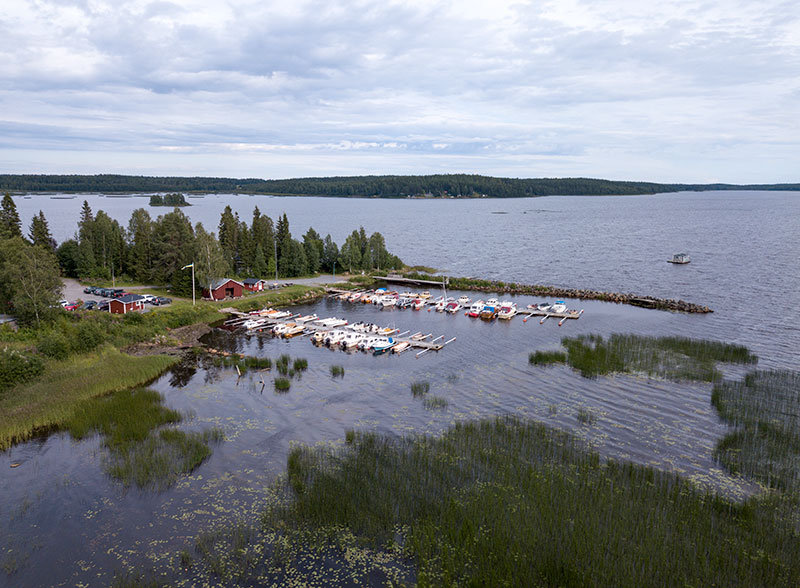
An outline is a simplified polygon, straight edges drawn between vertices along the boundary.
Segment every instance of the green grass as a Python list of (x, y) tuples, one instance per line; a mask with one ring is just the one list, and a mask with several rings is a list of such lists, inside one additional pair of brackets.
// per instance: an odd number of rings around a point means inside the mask
[(222, 441), (222, 433), (217, 428), (200, 433), (188, 433), (174, 429), (157, 429), (165, 425), (179, 422), (182, 416), (176, 411), (166, 408), (162, 405), (163, 399), (159, 393), (146, 389), (129, 389), (81, 403), (64, 426), (74, 439), (82, 439), (94, 433), (102, 435), (108, 456), (104, 464), (107, 473), (127, 486), (134, 485), (143, 489), (153, 488), (161, 490), (171, 486), (180, 476), (192, 471), (212, 453), (208, 443)]
[(430, 390), (430, 383), (427, 381), (416, 381), (411, 383), (411, 391), (413, 397), (420, 397), (426, 395)]
[(34, 381), (6, 390), (0, 397), (0, 450), (6, 449), (13, 444), (30, 438), (37, 433), (60, 427), (72, 417), (80, 403), (91, 398), (145, 384), (158, 376), (179, 360), (174, 357), (160, 355), (140, 357), (130, 356), (108, 346), (95, 351), (65, 361), (46, 361), (44, 373)]
[(330, 365), (330, 373), (333, 378), (344, 377), (345, 371), (344, 366), (338, 365)]
[(291, 385), (290, 379), (285, 377), (276, 377), (274, 380), (274, 384), (275, 390), (281, 392), (285, 392), (289, 390)]
[(420, 586), (461, 585), (484, 586), (793, 586), (800, 585), (800, 541), (791, 523), (776, 516), (767, 503), (754, 499), (739, 505), (700, 491), (675, 475), (633, 464), (605, 463), (568, 434), (511, 418), (458, 424), (441, 438), (384, 436), (370, 433), (349, 434), (349, 443), (337, 449), (295, 447), (288, 458), (288, 480), (297, 500), (264, 515), (266, 529), (281, 529), (280, 536), (297, 549), (298, 542), (307, 541), (306, 549), (319, 554), (309, 529), (326, 538), (353, 532), (366, 545), (413, 560), (418, 566), (416, 580)]
[(758, 481), (766, 486), (789, 492), (800, 492), (800, 373), (789, 371), (758, 371), (749, 373), (741, 382), (723, 382), (715, 386), (712, 395), (712, 403), (717, 409), (722, 419), (738, 428), (717, 443), (715, 458), (732, 473), (741, 474)]
[(566, 337), (561, 341), (567, 355), (562, 355), (557, 352), (538, 352), (530, 354), (528, 363), (542, 365), (555, 363), (563, 361), (586, 377), (592, 378), (602, 375), (634, 372), (676, 380), (689, 380), (713, 382), (722, 380), (722, 375), (716, 368), (716, 362), (743, 364), (754, 364), (758, 360), (746, 347), (714, 341), (693, 339), (681, 337), (654, 337), (635, 335), (612, 334), (607, 340), (598, 335), (582, 335), (575, 337)]
[(293, 370), (297, 373), (303, 372), (303, 371), (307, 370), (308, 366), (308, 360), (304, 358), (296, 358), (293, 362)]
[(577, 412), (576, 417), (579, 423), (585, 425), (593, 425), (596, 421), (596, 417), (593, 411), (585, 407), (580, 407)]

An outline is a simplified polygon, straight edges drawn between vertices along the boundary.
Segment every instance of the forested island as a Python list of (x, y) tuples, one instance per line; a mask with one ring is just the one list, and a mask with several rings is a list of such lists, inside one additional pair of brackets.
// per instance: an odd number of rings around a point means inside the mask
[(170, 193), (165, 195), (155, 194), (150, 197), (149, 204), (151, 206), (160, 206), (175, 207), (190, 206), (182, 193)]
[(633, 195), (685, 191), (748, 190), (800, 191), (800, 183), (782, 184), (669, 184), (646, 182), (616, 181), (586, 178), (540, 178), (536, 179), (506, 178), (467, 174), (451, 174), (408, 176), (388, 175), (383, 176), (315, 177), (275, 180), (202, 177), (159, 177), (116, 175), (7, 175), (0, 175), (0, 190), (18, 192), (117, 193), (169, 192), (270, 194), (279, 195), (346, 197), (405, 198), (472, 198), (476, 197), (509, 198), (560, 195)]

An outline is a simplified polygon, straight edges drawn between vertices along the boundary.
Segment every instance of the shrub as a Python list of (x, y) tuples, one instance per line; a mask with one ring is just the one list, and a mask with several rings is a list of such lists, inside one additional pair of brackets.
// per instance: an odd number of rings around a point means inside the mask
[(72, 345), (65, 335), (57, 331), (48, 330), (43, 335), (42, 339), (38, 342), (37, 347), (39, 352), (48, 357), (59, 360), (67, 358), (73, 351)]
[(11, 387), (40, 375), (43, 371), (44, 367), (43, 361), (38, 357), (15, 350), (4, 348), (0, 353), (0, 390)]

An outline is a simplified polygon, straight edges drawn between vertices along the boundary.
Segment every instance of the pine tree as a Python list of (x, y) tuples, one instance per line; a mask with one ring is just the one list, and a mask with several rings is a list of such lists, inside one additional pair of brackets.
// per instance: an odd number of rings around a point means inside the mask
[(258, 278), (263, 278), (267, 276), (268, 267), (265, 255), (261, 244), (257, 244), (254, 257), (252, 264), (252, 276)]
[(22, 237), (22, 225), (13, 199), (7, 191), (2, 200), (2, 204), (0, 207), (0, 239), (4, 239), (16, 237)]
[(34, 245), (43, 247), (51, 251), (55, 251), (56, 245), (55, 241), (50, 233), (49, 226), (42, 210), (40, 210), (38, 215), (34, 216), (31, 222), (29, 238)]

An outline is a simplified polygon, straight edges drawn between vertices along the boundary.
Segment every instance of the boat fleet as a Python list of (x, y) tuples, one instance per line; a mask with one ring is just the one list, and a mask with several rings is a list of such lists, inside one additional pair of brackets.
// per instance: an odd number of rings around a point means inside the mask
[(494, 297), (484, 300), (472, 301), (466, 294), (457, 298), (447, 297), (446, 290), (442, 296), (434, 299), (428, 291), (417, 294), (412, 292), (399, 293), (381, 288), (376, 290), (336, 292), (332, 297), (349, 303), (367, 303), (377, 305), (382, 308), (391, 308), (435, 311), (453, 314), (463, 311), (466, 316), (491, 321), (496, 320), (510, 320), (518, 314), (533, 315), (571, 319), (578, 318), (584, 311), (569, 310), (564, 302), (559, 300), (554, 303), (546, 302), (528, 305), (525, 309), (518, 309), (517, 303), (507, 300), (501, 301)]
[(362, 322), (348, 324), (348, 320), (335, 317), (321, 318), (315, 314), (305, 315), (295, 315), (289, 311), (283, 311), (271, 308), (267, 308), (238, 316), (225, 322), (227, 328), (235, 330), (244, 330), (248, 333), (269, 333), (276, 337), (289, 338), (302, 335), (309, 335), (313, 343), (335, 349), (364, 351), (379, 355), (389, 352), (399, 354), (415, 346), (425, 348), (418, 355), (429, 350), (438, 350), (454, 339), (444, 343), (437, 343), (443, 336), (427, 341), (432, 337), (432, 333), (424, 334), (420, 332), (408, 335), (408, 331), (401, 333), (394, 327), (381, 327), (375, 324)]

